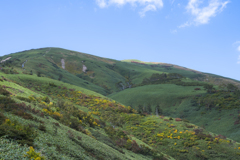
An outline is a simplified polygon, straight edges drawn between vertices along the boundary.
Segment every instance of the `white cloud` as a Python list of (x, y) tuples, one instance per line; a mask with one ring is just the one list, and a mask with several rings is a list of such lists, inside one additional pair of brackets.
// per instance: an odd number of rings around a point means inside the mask
[(105, 8), (107, 5), (105, 0), (96, 0), (96, 2), (100, 8)]
[(189, 21), (186, 22), (183, 24), (177, 27), (182, 28), (192, 25), (192, 22), (187, 22)]
[(235, 41), (237, 42), (233, 43), (233, 45), (235, 48), (238, 44), (237, 51), (239, 51), (240, 53), (240, 44), (239, 46), (240, 42), (240, 41)]
[(139, 5), (144, 7), (143, 8), (139, 13), (141, 17), (144, 17), (146, 12), (151, 11), (156, 11), (157, 9), (161, 9), (163, 7), (163, 3), (162, 0), (96, 0), (97, 5), (101, 8), (105, 8), (112, 5), (122, 6), (128, 4), (133, 5), (131, 6), (135, 6)]
[(239, 54), (238, 61), (237, 63), (240, 64), (240, 56)]
[(140, 12), (139, 13), (141, 17), (144, 17), (146, 12), (149, 11), (156, 11), (157, 9), (155, 5), (148, 5)]
[(200, 0), (189, 0), (187, 7), (186, 5), (186, 10), (191, 13), (191, 14), (194, 18), (191, 22), (187, 22), (184, 24), (179, 26), (179, 28), (181, 28), (189, 26), (195, 24), (193, 25), (207, 24), (210, 20), (210, 18), (214, 17), (223, 10), (230, 1), (227, 1), (229, 0), (223, 2), (222, 0), (211, 0), (209, 1), (207, 6), (203, 7), (199, 7), (200, 4), (204, 2)]

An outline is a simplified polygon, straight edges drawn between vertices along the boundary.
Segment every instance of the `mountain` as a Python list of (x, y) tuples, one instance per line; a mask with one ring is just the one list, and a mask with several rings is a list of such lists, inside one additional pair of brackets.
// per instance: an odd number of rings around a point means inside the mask
[(99, 57), (84, 53), (51, 47), (30, 50), (14, 53), (0, 57), (0, 136), (1, 150), (0, 159), (112, 159), (155, 159), (184, 160), (188, 159), (231, 160), (240, 158), (240, 114), (240, 100), (239, 81), (212, 74), (201, 72), (172, 64), (152, 62), (145, 62), (137, 60), (126, 60), (120, 61)]

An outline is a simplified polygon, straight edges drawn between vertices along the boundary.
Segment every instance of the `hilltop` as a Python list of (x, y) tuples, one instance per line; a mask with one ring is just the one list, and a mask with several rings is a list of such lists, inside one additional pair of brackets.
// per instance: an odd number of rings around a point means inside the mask
[(29, 159), (33, 158), (44, 159), (106, 159), (167, 160), (205, 159), (214, 160), (240, 159), (239, 129), (240, 125), (240, 94), (238, 81), (220, 76), (197, 71), (176, 65), (164, 63), (146, 62), (135, 60), (129, 60), (119, 61), (100, 57), (80, 52), (51, 47), (30, 50), (14, 53), (0, 57), (0, 138), (1, 150), (0, 159)]

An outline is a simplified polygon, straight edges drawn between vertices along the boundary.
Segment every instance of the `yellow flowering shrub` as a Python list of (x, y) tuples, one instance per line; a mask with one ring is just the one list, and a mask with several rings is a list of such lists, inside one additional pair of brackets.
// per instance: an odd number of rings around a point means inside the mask
[(40, 153), (35, 152), (34, 148), (31, 146), (29, 151), (27, 152), (28, 153), (23, 156), (26, 157), (30, 159), (30, 160), (34, 159), (35, 160), (43, 160), (46, 158), (40, 155), (42, 154)]

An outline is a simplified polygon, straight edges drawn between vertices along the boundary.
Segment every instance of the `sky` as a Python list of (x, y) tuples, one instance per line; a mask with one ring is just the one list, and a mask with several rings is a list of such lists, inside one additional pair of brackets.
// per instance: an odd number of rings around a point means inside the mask
[(161, 62), (174, 64), (204, 72), (240, 80), (240, 0), (20, 0), (0, 0), (0, 56), (25, 50), (47, 47), (57, 47), (86, 53), (102, 57), (119, 60), (130, 59), (136, 59), (149, 62)]

